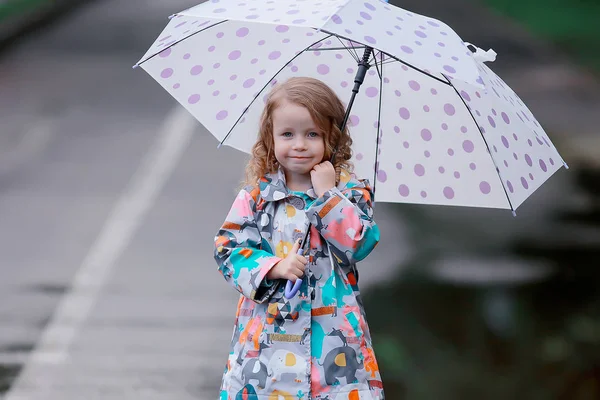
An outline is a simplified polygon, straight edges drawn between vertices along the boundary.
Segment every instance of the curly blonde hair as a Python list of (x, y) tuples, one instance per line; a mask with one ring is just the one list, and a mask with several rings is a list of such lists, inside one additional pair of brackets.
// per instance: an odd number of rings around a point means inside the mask
[(341, 169), (351, 172), (354, 167), (350, 161), (352, 154), (351, 146), (352, 142), (347, 126), (342, 133), (339, 128), (345, 116), (345, 106), (332, 89), (320, 80), (308, 77), (294, 77), (276, 86), (269, 94), (261, 117), (258, 138), (251, 151), (251, 157), (247, 165), (244, 185), (256, 185), (263, 176), (268, 173), (275, 173), (278, 168), (278, 163), (275, 157), (274, 146), (272, 113), (285, 100), (306, 108), (314, 121), (324, 134), (325, 150), (323, 161), (330, 160), (333, 152), (337, 148), (333, 163), (336, 173), (336, 186), (339, 182)]

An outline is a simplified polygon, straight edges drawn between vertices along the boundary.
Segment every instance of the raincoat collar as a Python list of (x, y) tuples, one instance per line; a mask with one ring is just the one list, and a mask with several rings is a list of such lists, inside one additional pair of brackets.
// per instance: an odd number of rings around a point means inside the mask
[[(259, 186), (262, 199), (266, 201), (277, 201), (287, 197), (296, 196), (289, 189), (286, 184), (285, 174), (280, 167), (275, 173), (266, 174), (259, 182)], [(318, 197), (312, 187), (305, 193), (311, 198), (314, 199)]]
[[(295, 195), (288, 188), (286, 184), (286, 179), (283, 171), (280, 167), (276, 172), (267, 174), (259, 180), (259, 185), (261, 198), (267, 201), (276, 201), (293, 196)], [(343, 190), (348, 187), (352, 187), (353, 175), (348, 171), (342, 170), (339, 184), (337, 186), (339, 190)], [(318, 198), (312, 186), (306, 193), (310, 198), (314, 199)]]

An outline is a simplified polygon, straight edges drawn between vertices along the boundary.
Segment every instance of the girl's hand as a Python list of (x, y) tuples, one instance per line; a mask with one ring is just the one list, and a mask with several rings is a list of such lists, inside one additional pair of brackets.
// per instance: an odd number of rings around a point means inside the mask
[(326, 192), (331, 189), (335, 186), (336, 173), (334, 168), (330, 161), (326, 161), (321, 163), (314, 166), (310, 173), (312, 182), (313, 188), (318, 197), (321, 197)]
[(266, 277), (271, 280), (282, 279), (286, 279), (294, 282), (303, 276), (306, 266), (308, 262), (306, 258), (298, 254), (297, 253), (300, 247), (301, 240), (298, 240), (293, 246), (291, 251), (286, 258), (280, 261), (267, 273)]

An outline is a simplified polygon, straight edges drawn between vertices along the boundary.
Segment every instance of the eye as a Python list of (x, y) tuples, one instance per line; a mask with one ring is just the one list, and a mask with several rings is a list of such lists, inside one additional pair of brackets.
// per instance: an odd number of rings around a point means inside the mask
[(282, 132), (282, 136), (288, 138), (292, 137), (294, 135), (290, 132), (284, 132), (283, 134)]
[(314, 132), (308, 132), (308, 137), (313, 138), (319, 137), (321, 135), (317, 132), (312, 131)]

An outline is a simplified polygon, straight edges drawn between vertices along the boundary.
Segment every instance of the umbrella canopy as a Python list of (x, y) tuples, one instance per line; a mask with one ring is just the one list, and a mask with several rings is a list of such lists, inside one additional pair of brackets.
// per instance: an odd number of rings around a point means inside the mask
[(563, 164), (562, 159), (535, 118), (514, 92), (480, 60), (476, 59), (463, 41), (445, 23), (378, 1), (273, 1), (259, 0), (242, 3), (223, 0), (204, 3), (174, 16), (139, 64), (200, 121), (221, 143), (248, 152), (255, 142), (259, 119), (267, 94), (277, 82), (295, 76), (310, 76), (324, 81), (344, 100), (350, 97), (359, 61), (367, 47), (373, 49), (363, 86), (353, 105), (349, 121), (353, 140), (353, 161), (357, 175), (373, 180), (377, 201), (502, 208), (514, 210)]

